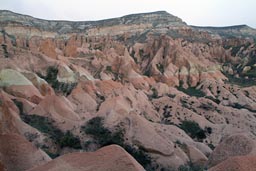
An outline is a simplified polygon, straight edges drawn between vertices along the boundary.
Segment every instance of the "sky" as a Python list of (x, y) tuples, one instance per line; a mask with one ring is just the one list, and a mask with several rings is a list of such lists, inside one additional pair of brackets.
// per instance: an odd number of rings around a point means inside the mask
[(38, 18), (56, 20), (68, 20), (79, 21), (98, 20), (119, 17), (129, 14), (158, 11), (164, 10), (173, 15), (177, 16), (190, 25), (203, 26), (225, 26), (245, 24), (249, 25), (251, 27), (256, 28), (256, 0), (124, 0), (51, 0), (0, 0), (0, 9), (10, 10), (14, 12), (30, 15)]

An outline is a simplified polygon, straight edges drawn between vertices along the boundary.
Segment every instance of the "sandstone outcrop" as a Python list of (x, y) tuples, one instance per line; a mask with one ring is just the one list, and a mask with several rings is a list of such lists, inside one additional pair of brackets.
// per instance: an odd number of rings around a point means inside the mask
[(39, 149), (34, 146), (23, 137), (16, 134), (1, 134), (0, 137), (0, 159), (3, 163), (7, 170), (12, 171), (23, 171), (31, 168), (38, 165), (44, 164), (51, 160), (51, 159), (46, 153)]
[(7, 92), (15, 96), (25, 98), (32, 102), (37, 103), (39, 103), (42, 99), (43, 98), (41, 94), (38, 90), (38, 89), (34, 87), (34, 85), (19, 72), (9, 69), (5, 69), (7, 70), (2, 70), (0, 74), (1, 84), (0, 82), (0, 87), (3, 87), (6, 91)]
[(247, 136), (243, 134), (234, 134), (236, 135), (232, 135), (222, 140), (219, 145), (215, 148), (213, 152), (209, 158), (209, 161), (208, 166), (210, 167), (214, 166), (223, 161), (229, 158), (229, 157), (238, 156), (252, 155), (256, 155), (256, 142)]
[(86, 170), (103, 171), (107, 170), (116, 171), (121, 171), (119, 170), (128, 171), (145, 171), (143, 167), (132, 158), (125, 150), (120, 147), (116, 145), (112, 145), (100, 149), (95, 152), (88, 152), (80, 153), (80, 152), (68, 154), (64, 155), (49, 162), (43, 165), (27, 170), (30, 171), (54, 171), (73, 170), (82, 171)]
[(254, 171), (256, 167), (256, 160), (255, 156), (238, 156), (234, 157), (231, 157), (226, 160), (225, 160), (216, 166), (209, 169), (209, 171), (224, 171), (222, 170), (229, 171)]

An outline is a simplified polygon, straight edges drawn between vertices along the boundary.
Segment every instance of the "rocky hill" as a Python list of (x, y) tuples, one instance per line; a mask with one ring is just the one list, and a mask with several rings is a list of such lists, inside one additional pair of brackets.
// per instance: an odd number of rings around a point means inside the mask
[[(177, 17), (163, 11), (131, 15), (107, 20), (74, 22), (70, 21), (48, 21), (3, 10), (0, 14), (0, 170), (14, 171), (37, 170), (105, 170), (121, 170), (174, 171), (199, 171), (208, 169), (213, 171), (228, 167), (232, 168), (239, 164), (238, 171), (254, 169), (256, 150), (256, 47), (255, 42), (256, 30), (245, 25), (216, 28), (190, 26)], [(248, 166), (247, 159), (252, 161)]]

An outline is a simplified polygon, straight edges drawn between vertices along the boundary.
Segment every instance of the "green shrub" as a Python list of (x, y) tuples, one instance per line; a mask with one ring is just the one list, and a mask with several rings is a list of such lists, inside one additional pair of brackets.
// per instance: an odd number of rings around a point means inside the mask
[(74, 88), (76, 87), (77, 83), (69, 83), (59, 82), (55, 82), (57, 83), (51, 86), (53, 87), (55, 91), (60, 92), (64, 95), (67, 96), (71, 93)]
[(86, 134), (91, 135), (92, 135), (95, 140), (102, 146), (109, 145), (112, 141), (112, 133), (108, 129), (103, 126), (103, 118), (99, 117), (95, 117), (88, 121), (86, 125), (82, 127), (82, 129)]
[(207, 144), (210, 149), (213, 150), (215, 149), (215, 146), (213, 144), (209, 143), (210, 144)]
[(244, 108), (244, 106), (242, 106), (242, 105), (238, 103), (234, 103), (232, 106), (233, 108), (240, 109)]
[(237, 54), (240, 50), (242, 46), (243, 45), (238, 45), (240, 46), (236, 46), (232, 47), (231, 51), (231, 55), (234, 56), (238, 55)]
[(181, 165), (178, 169), (178, 171), (190, 171), (190, 170), (189, 166), (185, 165)]
[(164, 67), (161, 63), (157, 63), (159, 64), (156, 64), (157, 69), (163, 74), (164, 72)]
[(256, 69), (254, 66), (252, 69), (242, 75), (247, 76), (250, 78), (255, 78), (256, 76)]
[(135, 63), (138, 64), (138, 61), (136, 57), (135, 56), (135, 51), (133, 49), (130, 55), (134, 60)]
[(35, 115), (29, 115), (23, 114), (21, 117), (24, 122), (35, 128), (41, 132), (44, 133), (49, 134), (51, 137), (52, 138), (57, 140), (58, 139), (63, 136), (62, 132), (57, 128), (52, 125), (52, 120), (46, 117)]
[(177, 144), (179, 148), (180, 148), (184, 151), (188, 150), (187, 149), (187, 145), (184, 143), (182, 143), (178, 140), (174, 143)]
[(206, 137), (205, 131), (198, 125), (199, 124), (193, 121), (184, 121), (180, 124), (180, 128), (184, 130), (191, 138), (196, 139), (200, 141), (203, 139), (207, 138)]
[(151, 170), (152, 168), (151, 163), (152, 165), (151, 157), (145, 153), (145, 151), (143, 149), (139, 148), (138, 149), (133, 147), (129, 145), (124, 145), (123, 148), (130, 154), (135, 158), (135, 160), (139, 162), (146, 170)]
[(39, 130), (39, 131), (47, 134), (51, 137), (50, 138), (54, 140), (56, 144), (60, 145), (61, 148), (66, 147), (74, 148), (76, 149), (80, 149), (81, 147), (80, 140), (79, 138), (74, 136), (70, 131), (68, 131), (64, 133), (59, 129), (57, 128), (52, 124), (54, 121), (46, 117), (44, 117), (36, 115), (23, 115), (22, 118), (24, 122)]
[(151, 69), (149, 67), (144, 73), (144, 75), (149, 77), (152, 76)]
[(61, 155), (57, 153), (53, 153), (51, 152), (47, 149), (41, 148), (44, 152), (46, 152), (48, 156), (49, 156), (53, 159), (56, 158), (60, 156)]
[(189, 87), (186, 89), (182, 87), (182, 85), (176, 88), (180, 91), (181, 91), (190, 96), (200, 97), (204, 97), (205, 95), (205, 93), (200, 90), (199, 90), (194, 87)]
[(28, 115), (24, 113), (23, 108), (23, 103), (15, 99), (13, 99), (14, 104), (18, 107), (21, 119), (26, 123), (33, 127), (37, 129), (41, 132), (49, 134), (56, 131), (58, 132), (60, 130), (55, 129), (55, 128), (52, 124), (52, 120), (51, 120), (48, 118), (42, 116), (34, 115)]
[(59, 141), (61, 147), (70, 147), (75, 149), (79, 149), (83, 148), (81, 146), (80, 140), (79, 138), (74, 136), (70, 131), (67, 131), (64, 135)]
[(37, 115), (29, 115), (25, 114), (23, 110), (23, 106), (22, 102), (19, 101), (14, 99), (13, 102), (15, 103), (19, 110), (21, 118), (24, 122), (35, 128), (41, 132), (49, 135), (49, 136), (54, 142), (62, 147), (69, 147), (77, 149), (80, 149), (81, 147), (80, 139), (79, 138), (74, 136), (70, 131), (68, 131), (65, 133), (64, 133), (59, 129), (53, 125), (53, 120), (49, 118)]
[(84, 149), (88, 149), (90, 145), (94, 143), (93, 141), (87, 140), (89, 141), (85, 141), (84, 144)]
[(65, 133), (64, 133), (59, 129), (57, 128), (52, 124), (54, 121), (46, 117), (35, 115), (28, 115), (24, 114), (20, 116), (24, 122), (35, 128), (41, 132), (49, 135), (49, 136), (58, 146), (59, 144), (61, 148), (66, 147), (68, 147), (76, 149), (81, 149), (80, 139), (79, 138), (74, 136), (70, 131), (68, 131)]
[(156, 88), (153, 88), (151, 89), (152, 91), (153, 92), (151, 97), (154, 98), (158, 98), (158, 90), (157, 92)]
[(144, 53), (144, 50), (142, 49), (140, 49), (139, 52), (140, 57), (142, 58)]
[(16, 105), (19, 110), (20, 115), (24, 114), (23, 113), (23, 103), (15, 99), (13, 99), (14, 104)]
[(7, 50), (7, 45), (5, 44), (3, 44), (1, 45), (4, 53), (4, 57), (7, 58), (9, 57), (9, 54)]
[(216, 103), (216, 104), (220, 104), (221, 101), (218, 99), (211, 96), (205, 96), (205, 98), (209, 99)]
[(112, 67), (111, 66), (107, 66), (106, 69), (107, 74), (108, 73), (112, 73), (113, 71), (112, 72)]
[(210, 127), (205, 127), (205, 132), (209, 133), (207, 134), (212, 134), (212, 128)]
[(178, 169), (178, 171), (204, 171), (204, 167), (196, 165), (194, 165), (190, 162), (189, 164), (180, 166)]
[(225, 83), (239, 85), (237, 86), (245, 87), (254, 86), (255, 84), (255, 79), (248, 77), (250, 78), (246, 79), (243, 77), (235, 77), (234, 75), (226, 74), (228, 73), (223, 73), (228, 79), (228, 81), (225, 81)]
[(47, 68), (47, 74), (45, 78), (45, 79), (48, 83), (52, 84), (57, 81), (58, 69), (55, 67), (51, 66)]
[(86, 125), (82, 127), (82, 130), (87, 134), (92, 135), (95, 140), (97, 141), (100, 146), (104, 146), (112, 144), (117, 144), (121, 146), (123, 146), (124, 141), (123, 136), (123, 131), (121, 130), (114, 132), (113, 133), (103, 126), (103, 118), (99, 117), (95, 117), (88, 121)]
[(215, 107), (210, 103), (201, 103), (199, 107), (199, 108), (203, 109), (207, 111), (214, 111), (215, 109)]
[(51, 66), (47, 68), (47, 72), (46, 76), (42, 76), (40, 73), (39, 76), (46, 80), (52, 87), (56, 92), (60, 92), (65, 95), (66, 95), (66, 96), (70, 94), (75, 87), (76, 87), (77, 83), (71, 83), (59, 82), (57, 79), (58, 72), (58, 68), (54, 67), (55, 66)]

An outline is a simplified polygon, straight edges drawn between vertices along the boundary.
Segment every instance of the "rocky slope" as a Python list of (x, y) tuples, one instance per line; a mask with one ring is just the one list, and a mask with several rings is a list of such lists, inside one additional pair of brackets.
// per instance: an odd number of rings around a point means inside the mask
[(105, 147), (100, 149), (95, 152), (81, 153), (80, 152), (76, 153), (67, 154), (57, 158), (57, 159), (51, 161), (44, 165), (39, 166), (29, 170), (30, 171), (46, 171), (44, 170), (53, 171), (61, 171), (65, 170), (69, 171), (73, 170), (80, 171), (90, 170), (99, 171), (107, 171), (105, 170), (118, 171), (122, 170), (125, 171), (144, 171), (143, 167), (135, 160), (124, 150), (118, 146), (114, 145), (110, 145), (112, 146)]
[[(84, 170), (98, 166), (99, 171), (106, 166), (111, 170), (126, 168), (130, 170), (143, 170), (142, 166), (148, 171), (178, 170), (182, 171), (190, 169), (199, 171), (205, 169), (216, 170), (235, 161), (245, 162), (246, 159), (235, 156), (255, 156), (256, 114), (256, 89), (255, 85), (256, 71), (256, 47), (255, 43), (256, 31), (248, 26), (236, 26), (220, 28), (190, 26), (177, 17), (163, 11), (143, 14), (135, 14), (109, 20), (79, 22), (42, 20), (8, 11), (0, 11), (0, 139), (6, 137), (12, 142), (19, 137), (16, 142), (23, 142), (12, 146), (0, 141), (0, 169), (15, 170), (64, 170), (59, 164), (84, 155), (84, 161), (73, 160), (65, 164), (71, 169)], [(16, 147), (14, 157), (18, 164), (10, 165), (12, 157), (7, 155), (5, 149)], [(106, 156), (101, 156), (100, 152), (90, 152), (111, 144), (117, 144), (123, 148), (112, 146), (101, 149)], [(28, 151), (23, 154), (21, 144), (26, 144)], [(140, 164), (135, 162), (123, 149), (132, 155)], [(107, 159), (90, 161), (99, 156)], [(108, 148), (118, 152), (114, 157)], [(121, 161), (120, 167), (115, 165)], [(244, 170), (242, 165), (240, 170)]]

